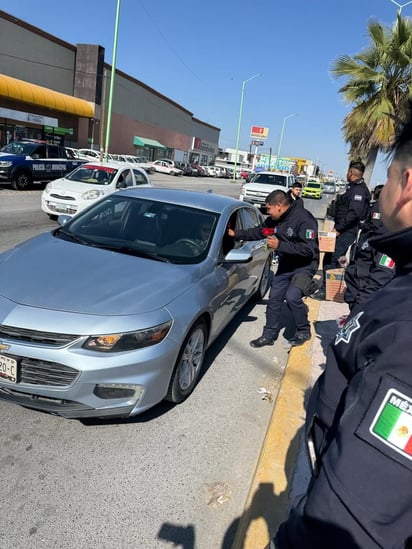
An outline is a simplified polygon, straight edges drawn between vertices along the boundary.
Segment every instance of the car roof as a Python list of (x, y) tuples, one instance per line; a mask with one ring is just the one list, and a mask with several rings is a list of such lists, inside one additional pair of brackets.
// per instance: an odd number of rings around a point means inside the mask
[(90, 160), (78, 167), (86, 168), (84, 167), (95, 167), (112, 168), (116, 169), (123, 168), (127, 167), (135, 169), (139, 169), (139, 171), (142, 171), (141, 168), (133, 163), (124, 162), (120, 161), (98, 161)]
[(274, 175), (291, 176), (294, 174), (288, 173), (279, 172), (267, 171), (260, 171), (258, 172), (254, 172), (253, 171), (254, 175), (267, 174)]
[(228, 206), (245, 206), (244, 202), (233, 198), (208, 192), (192, 191), (181, 189), (172, 189), (156, 187), (147, 187), (142, 189), (131, 187), (127, 189), (118, 191), (117, 195), (127, 193), (127, 196), (134, 195), (137, 197), (161, 201), (191, 207), (199, 208), (214, 212), (220, 212)]

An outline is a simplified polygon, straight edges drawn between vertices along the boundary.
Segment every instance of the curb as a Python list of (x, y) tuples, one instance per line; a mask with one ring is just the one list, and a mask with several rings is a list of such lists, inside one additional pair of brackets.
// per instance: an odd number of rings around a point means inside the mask
[[(264, 549), (282, 521), (286, 519), (289, 511), (289, 490), (296, 461), (299, 440), (297, 435), (304, 423), (304, 397), (311, 378), (312, 345), (315, 335), (312, 329), (312, 339), (301, 347), (291, 348), (280, 389), (275, 403), (246, 501), (233, 542), (232, 549)], [(318, 318), (320, 302), (310, 299), (306, 302), (309, 308), (308, 318), (313, 324)]]

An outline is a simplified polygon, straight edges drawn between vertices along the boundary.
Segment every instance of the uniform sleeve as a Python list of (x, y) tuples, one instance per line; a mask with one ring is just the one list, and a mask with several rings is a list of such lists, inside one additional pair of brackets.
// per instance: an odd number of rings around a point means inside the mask
[(355, 187), (348, 197), (348, 212), (344, 218), (335, 223), (335, 229), (340, 232), (343, 232), (357, 226), (368, 205), (369, 205), (370, 197), (369, 192), (366, 187), (360, 186), (359, 190)]
[(258, 226), (244, 230), (239, 229), (235, 231), (235, 240), (253, 241), (260, 240), (266, 238), (262, 232), (262, 230), (266, 227), (265, 222)]
[(370, 265), (369, 275), (366, 281), (360, 288), (356, 300), (357, 303), (363, 303), (369, 299), (374, 293), (388, 283), (393, 277), (395, 273), (395, 267), (393, 261), (387, 256), (379, 252), (375, 252), (371, 266)]
[[(412, 371), (410, 367), (410, 344), (412, 321), (404, 321), (383, 326), (375, 332), (371, 342), (367, 337), (359, 346), (354, 374), (351, 378), (337, 408), (333, 424), (330, 429), (328, 444), (322, 456), (318, 475), (313, 480), (307, 493), (292, 511), (288, 519), (281, 527), (277, 536), (277, 547), (284, 549), (289, 548), (322, 547), (385, 547), (402, 548), (407, 546), (406, 540), (412, 540), (412, 493), (410, 489), (412, 476)], [(342, 341), (340, 345), (350, 345)]]
[(316, 256), (318, 252), (318, 228), (317, 221), (313, 218), (307, 218), (299, 223), (297, 230), (297, 238), (283, 239), (279, 234), (280, 242), (277, 251), (280, 253), (285, 254), (306, 257)]

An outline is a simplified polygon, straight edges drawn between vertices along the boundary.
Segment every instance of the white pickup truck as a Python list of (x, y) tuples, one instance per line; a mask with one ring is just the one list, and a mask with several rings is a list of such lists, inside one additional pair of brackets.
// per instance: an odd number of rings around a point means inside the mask
[(286, 192), (290, 189), (295, 181), (294, 175), (287, 173), (283, 173), (263, 171), (254, 175), (250, 181), (242, 185), (239, 199), (254, 205), (265, 212), (265, 206), (266, 198), (273, 190), (282, 190)]

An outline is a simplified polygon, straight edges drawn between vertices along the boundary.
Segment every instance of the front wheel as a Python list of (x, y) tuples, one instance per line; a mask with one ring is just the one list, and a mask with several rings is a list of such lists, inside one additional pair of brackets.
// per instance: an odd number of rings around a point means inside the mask
[(12, 180), (12, 188), (16, 190), (26, 190), (32, 185), (33, 181), (32, 177), (31, 176), (28, 172), (24, 171), (18, 171), (13, 175)]
[(187, 398), (193, 390), (202, 367), (206, 348), (207, 336), (207, 328), (205, 322), (201, 320), (195, 324), (187, 336), (179, 353), (172, 376), (166, 398), (169, 402), (177, 403), (181, 402)]

